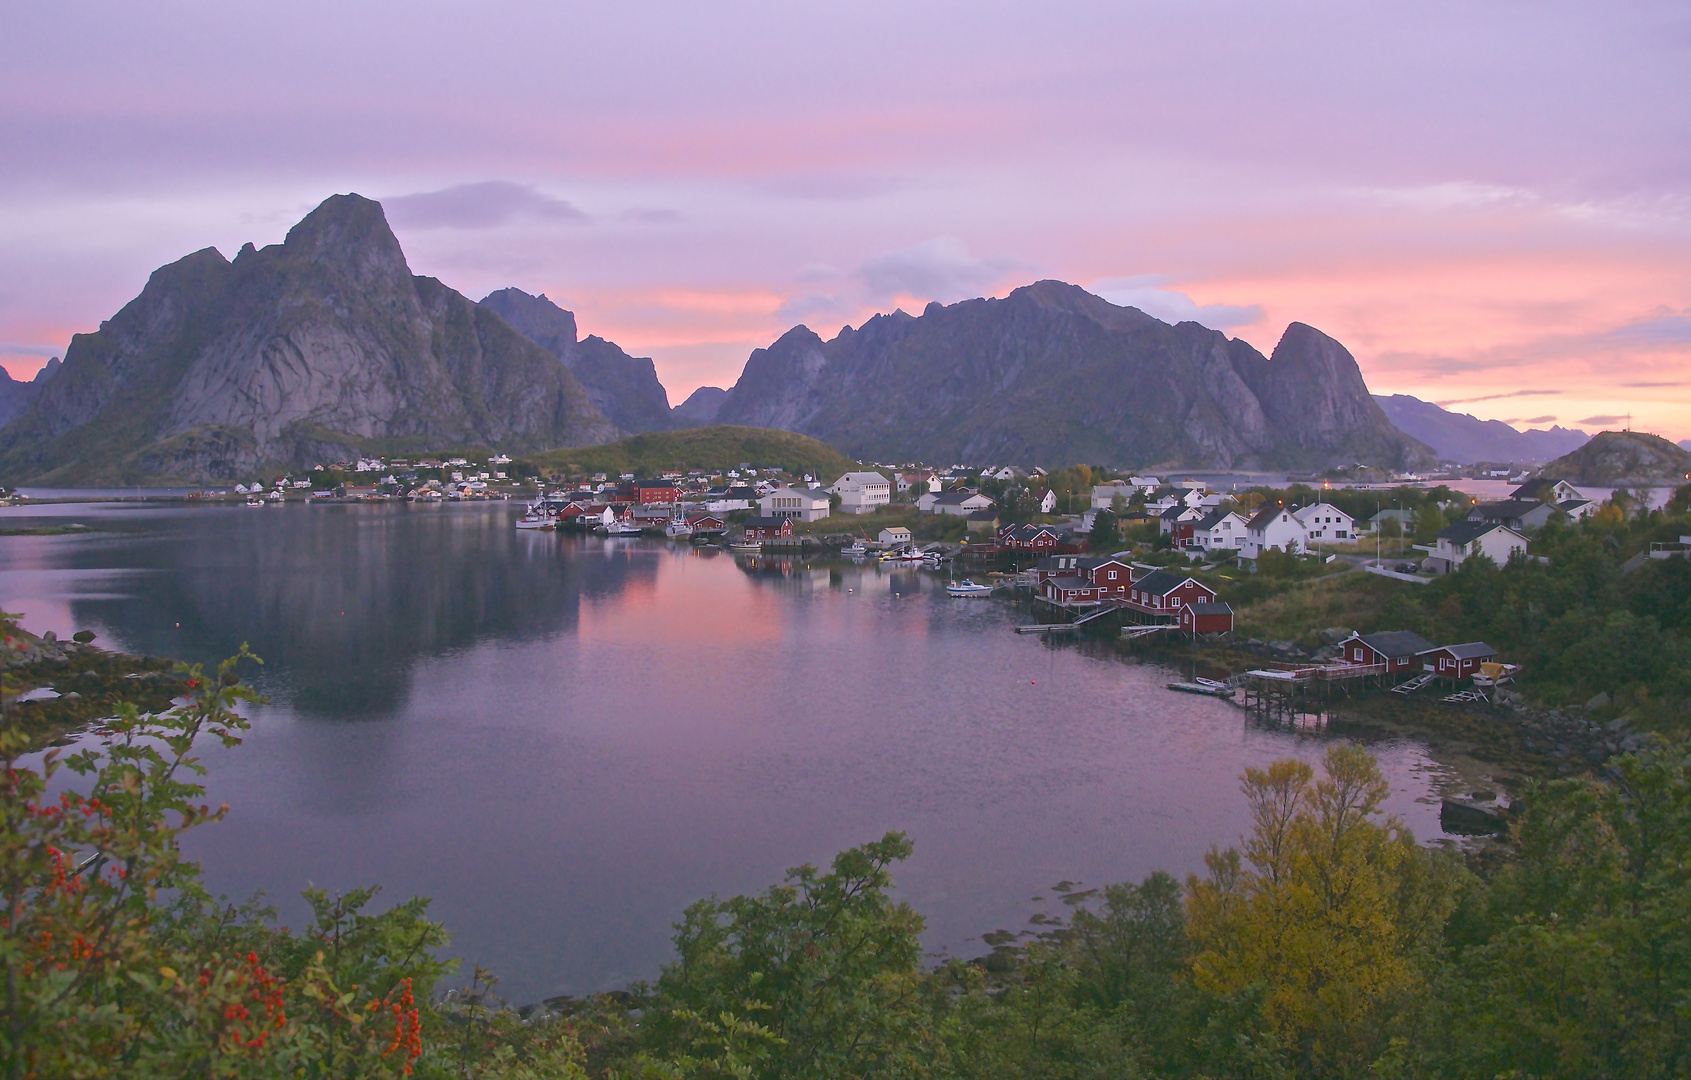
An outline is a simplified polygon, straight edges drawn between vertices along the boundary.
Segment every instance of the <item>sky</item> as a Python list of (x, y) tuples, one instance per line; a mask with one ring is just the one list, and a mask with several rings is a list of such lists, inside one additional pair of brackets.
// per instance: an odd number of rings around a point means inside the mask
[(749, 353), (801, 321), (825, 337), (883, 311), (1006, 293), (1040, 278), (1060, 278), (1169, 320), (1194, 319), (1270, 351), (1290, 321), (1311, 323), (1347, 345), (1375, 393), (1405, 393), (1516, 426), (1633, 427), (1691, 438), (1691, 5), (1680, 3), (997, 3), (388, 3), (90, 2), (5, 6), (0, 25), (0, 365), (22, 379), (134, 297), (153, 269), (198, 248), (273, 243), (325, 196), (350, 190), (382, 201), (412, 267), (476, 298), (505, 285), (545, 294), (576, 313), (579, 327), (653, 359), (674, 404), (700, 385), (732, 385)]

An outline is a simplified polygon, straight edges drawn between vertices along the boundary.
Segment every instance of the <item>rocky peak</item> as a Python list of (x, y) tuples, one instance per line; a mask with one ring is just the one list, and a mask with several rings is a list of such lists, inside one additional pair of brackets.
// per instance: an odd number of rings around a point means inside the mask
[(399, 277), (410, 277), (410, 271), (399, 243), (388, 224), (380, 203), (355, 194), (330, 196), (288, 232), (281, 248), (289, 258), (302, 259), (348, 277), (355, 283), (366, 285), (390, 282)]

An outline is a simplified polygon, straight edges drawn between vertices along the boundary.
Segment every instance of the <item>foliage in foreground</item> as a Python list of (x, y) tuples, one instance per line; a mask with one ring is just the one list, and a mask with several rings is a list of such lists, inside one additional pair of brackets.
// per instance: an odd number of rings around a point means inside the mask
[(0, 1042), (7, 1076), (640, 1078), (1003, 1077), (1673, 1077), (1691, 1072), (1691, 791), (1683, 744), (1617, 759), (1611, 782), (1563, 779), (1527, 792), (1504, 859), (1482, 876), (1451, 853), (1422, 847), (1380, 806), (1388, 791), (1372, 756), (1354, 745), (1332, 745), (1319, 770), (1294, 760), (1247, 771), (1241, 783), (1253, 824), (1238, 848), (1211, 850), (1204, 874), (1066, 892), (1073, 914), (1030, 937), (1000, 940), (986, 962), (921, 963), (921, 916), (889, 895), (892, 868), (912, 850), (899, 832), (840, 854), (826, 870), (804, 865), (761, 894), (695, 903), (676, 926), (676, 957), (653, 984), (540, 1013), (502, 1008), (484, 971), (446, 993), (445, 933), (418, 899), (373, 914), (373, 891), (307, 895), (315, 917), (303, 932), (284, 931), (265, 908), (214, 903), (177, 847), (180, 835), (222, 816), (199, 801), (197, 739), (236, 743), (247, 725), (234, 709), (249, 697), (228, 662), (212, 677), (189, 670), (190, 702), (160, 717), (126, 707), (67, 755), (32, 752), (16, 731), (0, 736), (5, 762), (0, 868), (5, 999), (0, 1004)]

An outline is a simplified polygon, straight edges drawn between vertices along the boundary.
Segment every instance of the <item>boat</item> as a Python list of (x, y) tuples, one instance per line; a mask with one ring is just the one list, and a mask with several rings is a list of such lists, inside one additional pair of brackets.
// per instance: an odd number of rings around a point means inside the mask
[(754, 553), (761, 551), (762, 543), (760, 540), (745, 539), (732, 540), (728, 545), (729, 549), (737, 552)]
[(545, 510), (531, 506), (526, 513), (515, 522), (516, 528), (521, 529), (533, 529), (552, 530), (556, 528), (557, 522), (556, 518)]
[(865, 543), (861, 540), (856, 540), (841, 549), (841, 554), (846, 556), (855, 557), (859, 557), (867, 555), (868, 549)]
[(970, 578), (959, 582), (948, 583), (945, 588), (948, 595), (956, 597), (967, 597), (988, 596), (994, 591), (992, 586), (973, 582)]
[(1174, 691), (1220, 697), (1233, 697), (1235, 692), (1234, 688), (1225, 683), (1203, 678), (1196, 678), (1190, 682), (1171, 682), (1167, 684), (1167, 688)]
[(675, 539), (689, 538), (692, 534), (694, 529), (684, 519), (674, 518), (665, 526), (665, 534), (668, 538)]
[(637, 536), (641, 534), (642, 530), (640, 526), (630, 521), (615, 520), (595, 528), (595, 532), (611, 537), (626, 536)]
[(919, 563), (923, 561), (924, 557), (924, 553), (917, 549), (912, 548), (902, 551), (898, 556), (898, 561), (906, 563)]
[(264, 504), (260, 498), (256, 496), (248, 496), (245, 501), (245, 505), (248, 507), (262, 507)]

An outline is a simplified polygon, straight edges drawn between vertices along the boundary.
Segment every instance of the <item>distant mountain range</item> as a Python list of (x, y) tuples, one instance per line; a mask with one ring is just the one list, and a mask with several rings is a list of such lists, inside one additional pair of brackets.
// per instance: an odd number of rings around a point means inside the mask
[(1362, 461), (1391, 468), (1430, 465), (1434, 452), (1395, 428), (1369, 393), (1353, 357), (1339, 342), (1304, 324), (1292, 323), (1269, 358), (1247, 343), (1192, 322), (1171, 325), (1059, 281), (1040, 281), (1001, 298), (928, 305), (921, 316), (880, 315), (827, 341), (801, 325), (753, 354), (713, 418), (717, 423), (778, 428), (808, 434), (861, 459), (944, 462), (1095, 463), (1132, 467), (1311, 468)]
[(1412, 418), (1396, 426), (1381, 405), (1413, 401), (1419, 415), (1483, 425), (1407, 398), (1372, 399), (1353, 357), (1340, 343), (1310, 326), (1292, 322), (1271, 355), (1193, 322), (1172, 325), (1058, 281), (1040, 281), (1008, 295), (877, 316), (826, 341), (802, 325), (752, 353), (733, 388), (702, 387), (673, 409), (652, 363), (598, 337), (579, 338), (575, 316), (546, 297), (508, 287), (475, 303), (435, 279), (412, 274), (377, 202), (338, 194), (307, 215), (278, 246), (244, 247), (232, 262), (210, 247), (157, 270), (139, 295), (93, 333), (75, 335), (58, 373), (29, 384), (0, 384), (0, 464), (0, 483), (230, 482), (260, 471), (370, 454), (481, 446), (523, 453), (600, 444), (625, 435), (721, 424), (795, 431), (863, 459), (1229, 469), (1309, 469), (1361, 462), (1395, 469), (1431, 465), (1452, 443)]
[(330, 197), (291, 230), (283, 243), (258, 250), (248, 243), (231, 263), (212, 247), (155, 271), (140, 295), (93, 333), (74, 336), (60, 370), (0, 435), (0, 477), (9, 482), (95, 484), (167, 479), (229, 481), (270, 464), (334, 460), (372, 449), (479, 445), (524, 450), (606, 441), (618, 434), (568, 367), (498, 316), (432, 278), (412, 275), (379, 204), (353, 194)]
[(1479, 462), (1516, 463), (1540, 463), (1562, 456), (1584, 444), (1591, 437), (1581, 431), (1554, 426), (1548, 429), (1520, 431), (1499, 420), (1481, 420), (1469, 414), (1449, 412), (1439, 406), (1408, 395), (1374, 395), (1386, 415), (1398, 429), (1433, 448), (1441, 460), (1467, 464)]

